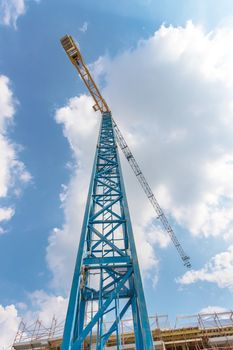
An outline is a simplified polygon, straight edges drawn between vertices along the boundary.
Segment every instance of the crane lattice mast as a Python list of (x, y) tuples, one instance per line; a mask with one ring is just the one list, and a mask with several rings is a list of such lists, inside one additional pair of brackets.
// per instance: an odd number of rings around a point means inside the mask
[[(151, 203), (155, 211), (157, 216), (156, 218), (159, 219), (163, 227), (170, 237), (183, 263), (187, 268), (191, 268), (190, 257), (186, 255), (185, 251), (180, 243), (166, 217), (163, 211), (155, 197), (151, 188), (126, 142), (121, 132), (114, 119), (112, 119), (117, 142), (124, 154), (138, 180), (147, 197)], [(110, 109), (106, 102), (102, 96), (89, 71), (84, 61), (80, 51), (77, 45), (71, 36), (65, 35), (61, 40), (62, 45), (72, 63), (78, 71), (81, 77), (95, 102), (93, 109), (102, 113), (106, 112), (110, 112)]]
[(69, 51), (73, 50), (71, 57), (75, 57), (77, 67), (85, 82), (92, 92), (95, 102), (95, 110), (100, 109), (102, 114), (100, 129), (93, 167), (77, 256), (63, 335), (62, 350), (82, 350), (87, 349), (103, 350), (109, 342), (112, 334), (116, 336), (116, 349), (122, 349), (122, 336), (121, 321), (125, 315), (131, 312), (135, 339), (136, 350), (153, 350), (154, 348), (140, 272), (131, 222), (121, 169), (112, 116), (105, 101), (100, 96), (98, 89), (74, 47), (73, 42), (68, 36), (61, 40), (64, 48)]

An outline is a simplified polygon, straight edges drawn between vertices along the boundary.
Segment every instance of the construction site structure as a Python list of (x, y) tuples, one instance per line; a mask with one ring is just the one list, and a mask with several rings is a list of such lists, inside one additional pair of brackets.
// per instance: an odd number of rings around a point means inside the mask
[[(185, 316), (177, 317), (174, 327), (171, 327), (167, 315), (149, 317), (150, 325), (152, 332), (154, 349), (159, 350), (202, 350), (206, 349), (225, 350), (233, 349), (233, 311), (227, 312), (203, 314), (199, 314), (191, 316)], [(39, 319), (33, 325), (26, 325), (22, 320), (13, 345), (11, 350), (61, 350), (62, 337), (64, 322), (58, 322), (54, 317), (51, 324), (52, 325), (45, 327)], [(122, 330), (121, 335), (121, 349), (135, 350), (135, 339), (133, 329), (133, 319), (124, 319), (120, 321), (120, 326)], [(117, 340), (116, 336), (111, 336), (105, 345), (105, 350), (117, 350), (116, 344)], [(84, 345), (84, 349), (90, 349), (90, 339), (87, 339)], [(104, 322), (104, 328), (108, 329), (109, 325)], [(93, 332), (93, 338), (96, 339), (97, 334)]]

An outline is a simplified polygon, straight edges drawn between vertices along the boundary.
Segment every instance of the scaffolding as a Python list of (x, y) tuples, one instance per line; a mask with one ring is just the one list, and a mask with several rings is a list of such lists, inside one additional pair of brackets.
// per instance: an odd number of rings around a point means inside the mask
[[(167, 315), (153, 316), (149, 318), (154, 342), (154, 348), (160, 350), (202, 350), (206, 349), (219, 350), (233, 350), (233, 311), (217, 313), (200, 314), (189, 316), (180, 316), (176, 318), (175, 326), (171, 327)], [(33, 349), (42, 350), (60, 350), (64, 325), (64, 322), (58, 322), (54, 316), (49, 327), (43, 325), (43, 323), (39, 320), (29, 326), (22, 320), (11, 350), (29, 350)], [(133, 320), (124, 318), (121, 322), (121, 349), (135, 350), (135, 342), (133, 328)], [(112, 335), (107, 342), (105, 349), (110, 350), (118, 349), (116, 342), (116, 336)], [(87, 338), (84, 348), (86, 350), (90, 349)], [(108, 329), (108, 322), (105, 322), (105, 328)]]

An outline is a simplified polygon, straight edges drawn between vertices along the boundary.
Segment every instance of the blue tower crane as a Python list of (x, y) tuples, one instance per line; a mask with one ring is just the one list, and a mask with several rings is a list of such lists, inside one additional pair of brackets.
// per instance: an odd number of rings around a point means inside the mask
[(102, 118), (89, 189), (78, 251), (73, 278), (66, 319), (62, 345), (62, 350), (104, 349), (111, 335), (115, 335), (117, 350), (122, 349), (122, 337), (120, 323), (124, 316), (130, 312), (132, 316), (136, 350), (150, 350), (154, 348), (140, 272), (134, 238), (118, 153), (117, 141), (130, 164), (143, 189), (154, 208), (158, 217), (171, 238), (185, 266), (190, 267), (189, 257), (185, 253), (154, 196), (152, 191), (115, 122), (112, 117), (110, 109), (100, 93), (88, 69), (76, 44), (71, 36), (66, 35), (61, 40), (62, 45), (71, 61), (75, 66), (95, 101), (94, 110), (101, 112)]

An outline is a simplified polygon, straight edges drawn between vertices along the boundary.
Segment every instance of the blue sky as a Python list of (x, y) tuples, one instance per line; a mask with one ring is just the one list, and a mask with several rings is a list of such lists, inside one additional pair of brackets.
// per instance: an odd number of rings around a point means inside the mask
[(98, 116), (91, 111), (92, 101), (86, 95), (86, 90), (60, 46), (59, 38), (67, 33), (73, 35), (78, 42), (85, 58), (102, 89), (117, 121), (182, 243), (192, 259), (193, 271), (187, 274), (177, 257), (176, 251), (153, 221), (153, 213), (127, 165), (122, 158), (129, 203), (138, 244), (142, 244), (141, 261), (149, 314), (168, 314), (173, 320), (176, 315), (197, 313), (207, 307), (232, 308), (233, 235), (232, 226), (233, 191), (231, 183), (232, 173), (233, 145), (231, 139), (232, 119), (232, 50), (229, 45), (233, 36), (231, 23), (233, 8), (232, 1), (153, 1), (66, 1), (54, 0), (26, 1), (0, 0), (0, 87), (0, 136), (6, 151), (0, 153), (0, 208), (5, 209), (0, 214), (0, 322), (5, 328), (1, 341), (7, 343), (15, 330), (21, 316), (31, 319), (37, 315), (48, 319), (57, 309), (61, 318), (64, 313), (78, 240), (80, 224), (97, 134)]

